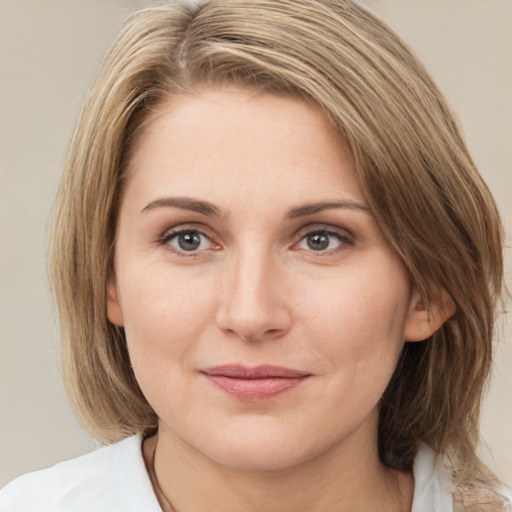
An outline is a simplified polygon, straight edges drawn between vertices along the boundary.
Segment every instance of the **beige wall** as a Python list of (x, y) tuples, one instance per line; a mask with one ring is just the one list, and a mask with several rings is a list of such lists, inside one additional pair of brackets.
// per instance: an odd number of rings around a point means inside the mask
[[(82, 432), (67, 405), (60, 380), (58, 365), (58, 338), (46, 283), (45, 250), (49, 215), (64, 153), (83, 97), (103, 53), (129, 11), (143, 2), (136, 0), (0, 0), (0, 435), (0, 486), (17, 475), (87, 451), (95, 444)], [(512, 229), (512, 64), (512, 1), (505, 0), (366, 0), (368, 4), (398, 31), (422, 57), (459, 115), (475, 159), (498, 199), (510, 233)], [(503, 333), (493, 382), (485, 407), (482, 432), (493, 451), (496, 468), (506, 482), (512, 483), (512, 326), (510, 317)], [(511, 288), (512, 261), (508, 252), (508, 283)]]

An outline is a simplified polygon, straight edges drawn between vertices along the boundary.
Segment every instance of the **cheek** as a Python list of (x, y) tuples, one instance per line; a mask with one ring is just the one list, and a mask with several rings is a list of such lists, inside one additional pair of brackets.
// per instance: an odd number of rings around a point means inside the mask
[(379, 264), (379, 260), (375, 259), (372, 264), (347, 272), (341, 272), (337, 277), (329, 279), (324, 283), (317, 281), (315, 286), (310, 287), (307, 294), (310, 300), (301, 305), (310, 325), (315, 330), (315, 337), (319, 342), (318, 348), (330, 356), (332, 364), (363, 366), (375, 365), (377, 367), (391, 366), (395, 364), (404, 342), (404, 332), (407, 316), (410, 293), (408, 280), (402, 268), (397, 265)]
[(172, 267), (164, 262), (150, 262), (126, 267), (124, 276), (120, 276), (120, 287), (123, 292), (121, 299), (122, 307), (126, 323), (125, 328), (132, 328), (142, 327), (147, 329), (146, 336), (159, 333), (160, 329), (165, 329), (168, 335), (175, 333), (177, 329), (184, 330), (184, 335), (189, 330), (193, 330), (210, 306), (211, 286), (208, 282), (208, 274), (204, 273), (203, 277), (195, 275), (194, 269), (177, 270), (173, 271)]
[(130, 358), (137, 378), (144, 389), (144, 382), (169, 381), (171, 375), (177, 376), (183, 362), (189, 358), (207, 325), (207, 319), (211, 317), (212, 301), (208, 291), (212, 288), (203, 280), (191, 278), (186, 272), (171, 272), (160, 265), (146, 265), (142, 272), (139, 266), (137, 279), (128, 278), (136, 270), (127, 268), (125, 274), (127, 278), (123, 280), (123, 276), (119, 276), (121, 288), (123, 292), (121, 300), (125, 322), (124, 326)]

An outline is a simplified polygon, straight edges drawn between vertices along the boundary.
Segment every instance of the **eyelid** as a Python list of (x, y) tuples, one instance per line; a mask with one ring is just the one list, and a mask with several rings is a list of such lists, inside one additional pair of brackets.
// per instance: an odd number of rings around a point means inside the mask
[[(176, 225), (163, 230), (162, 234), (158, 236), (155, 242), (157, 246), (165, 246), (171, 252), (175, 254), (191, 257), (200, 255), (213, 250), (218, 250), (222, 248), (222, 244), (217, 240), (218, 238), (209, 227), (197, 223), (191, 222)], [(317, 232), (323, 232), (339, 238), (341, 247), (316, 252), (317, 256), (325, 255), (339, 252), (356, 243), (355, 236), (348, 229), (330, 224), (317, 223), (313, 223), (302, 227), (294, 232), (291, 248), (298, 249), (298, 245), (303, 241), (305, 237)], [(194, 231), (207, 238), (212, 245), (206, 249), (202, 249), (195, 251), (184, 251), (171, 246), (168, 242), (174, 237), (186, 231)], [(315, 253), (314, 249), (307, 252)]]
[[(221, 248), (221, 244), (216, 242), (209, 229), (205, 229), (204, 226), (193, 223), (184, 223), (186, 224), (181, 224), (165, 229), (158, 237), (156, 241), (158, 246), (165, 246), (166, 249), (175, 254), (188, 257), (199, 256), (210, 250), (217, 250)], [(195, 232), (207, 238), (212, 245), (206, 249), (202, 249), (195, 251), (184, 251), (170, 245), (168, 242), (181, 233), (190, 232), (190, 231)]]
[(296, 231), (294, 237), (299, 237), (301, 238), (311, 233), (324, 231), (325, 232), (334, 234), (352, 241), (355, 242), (355, 238), (351, 231), (346, 228), (344, 228), (330, 224), (316, 223), (312, 223), (302, 227)]
[(295, 234), (294, 238), (296, 241), (292, 244), (292, 248), (299, 250), (298, 245), (308, 236), (315, 233), (322, 232), (338, 237), (340, 241), (340, 246), (333, 249), (329, 249), (322, 251), (315, 251), (312, 249), (306, 251), (318, 256), (335, 254), (345, 250), (350, 246), (353, 246), (356, 242), (354, 235), (347, 229), (327, 224), (310, 224), (299, 229)]

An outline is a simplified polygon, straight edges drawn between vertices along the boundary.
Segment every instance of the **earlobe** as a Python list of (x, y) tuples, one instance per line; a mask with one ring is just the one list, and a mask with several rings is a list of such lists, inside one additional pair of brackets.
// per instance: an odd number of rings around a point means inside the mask
[(445, 290), (441, 290), (432, 302), (429, 310), (425, 303), (416, 291), (412, 295), (409, 312), (405, 328), (405, 341), (413, 342), (425, 340), (433, 334), (455, 313), (456, 307), (452, 298)]
[(110, 322), (119, 327), (123, 327), (124, 323), (116, 285), (114, 281), (110, 280), (107, 286), (107, 317)]

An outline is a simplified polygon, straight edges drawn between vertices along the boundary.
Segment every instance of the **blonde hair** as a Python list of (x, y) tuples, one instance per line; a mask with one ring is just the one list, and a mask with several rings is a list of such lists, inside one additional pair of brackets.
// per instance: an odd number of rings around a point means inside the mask
[(147, 433), (156, 428), (157, 417), (141, 392), (133, 374), (122, 330), (109, 323), (106, 316), (106, 287), (112, 271), (117, 212), (127, 165), (135, 137), (161, 102), (174, 95), (227, 83), (293, 95), (316, 105), (326, 114), (354, 157), (360, 187), (383, 232), (405, 264), (413, 282), (429, 306), (442, 289), (450, 294), (457, 306), (456, 314), (426, 342), (405, 344), (397, 369), (380, 402), (379, 451), (383, 463), (398, 470), (410, 470), (419, 443), (425, 442), (440, 454), (449, 454), (461, 480), (480, 474), (483, 467), (475, 454), (481, 396), (490, 370), (496, 307), (502, 288), (502, 228), (494, 200), (471, 160), (456, 123), (441, 93), (418, 60), (386, 25), (351, 0), (205, 0), (192, 5), (184, 2), (162, 3), (132, 15), (114, 43), (87, 98), (69, 150), (57, 202), (57, 215), (53, 235), (53, 279), (60, 312), (65, 379), (72, 404), (89, 432), (104, 442), (112, 442), (134, 433)]

